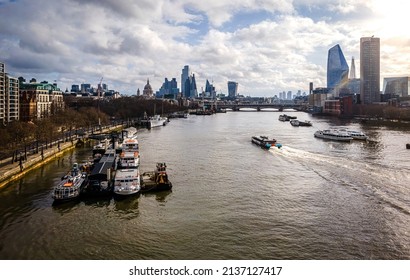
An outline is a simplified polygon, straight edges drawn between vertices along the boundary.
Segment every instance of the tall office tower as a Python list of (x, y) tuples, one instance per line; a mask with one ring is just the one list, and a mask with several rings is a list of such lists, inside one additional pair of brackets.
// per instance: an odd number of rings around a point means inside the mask
[(288, 91), (287, 94), (287, 98), (285, 99), (289, 100), (292, 100), (292, 91)]
[(228, 97), (231, 98), (236, 98), (238, 94), (238, 83), (233, 81), (228, 81)]
[(191, 77), (190, 75), (190, 92), (189, 96), (192, 98), (197, 98), (198, 96), (196, 81), (195, 76), (193, 73)]
[(5, 122), (5, 81), (5, 64), (1, 62), (0, 63), (0, 124), (6, 123)]
[(349, 79), (356, 79), (356, 75), (355, 64), (354, 57), (352, 57), (350, 71), (349, 75)]
[(80, 86), (78, 85), (73, 84), (71, 87), (71, 92), (76, 92), (74, 93), (80, 92)]
[(313, 82), (310, 82), (309, 85), (309, 94), (312, 94), (313, 92)]
[(16, 78), (9, 77), (6, 73), (6, 79), (5, 102), (5, 119), (7, 123), (11, 123), (10, 122), (19, 120), (19, 112), (20, 114), (19, 105), (19, 80)]
[(188, 78), (189, 80), (189, 66), (187, 65), (186, 64), (182, 70), (181, 79), (181, 90), (182, 96), (186, 96), (185, 89), (185, 83)]
[(363, 104), (369, 104), (380, 101), (380, 38), (376, 38), (372, 37), (362, 37), (360, 40), (360, 77), (361, 81), (360, 88), (361, 99)]
[(90, 92), (91, 88), (91, 84), (81, 84), (81, 92), (83, 93), (87, 92)]
[(349, 68), (342, 51), (338, 44), (328, 50), (327, 76), (327, 88), (335, 88), (340, 85), (343, 85), (348, 80), (348, 76)]
[(5, 71), (5, 64), (0, 62), (0, 123), (5, 124), (10, 123), (8, 122), (19, 120), (19, 112), (20, 114), (19, 105), (19, 79), (10, 77)]

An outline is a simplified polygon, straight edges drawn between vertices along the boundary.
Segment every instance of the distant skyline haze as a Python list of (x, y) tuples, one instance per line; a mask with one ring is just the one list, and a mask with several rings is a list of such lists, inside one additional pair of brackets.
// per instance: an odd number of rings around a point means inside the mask
[(56, 82), (62, 91), (70, 90), (72, 84), (89, 83), (96, 88), (102, 76), (109, 88), (126, 95), (136, 94), (138, 88), (142, 90), (148, 78), (154, 91), (158, 90), (166, 78), (176, 78), (181, 89), (180, 79), (183, 67), (189, 64), (190, 71), (195, 74), (198, 89), (204, 88), (207, 79), (213, 82), (217, 92), (228, 93), (227, 81), (238, 82), (238, 93), (247, 96), (274, 96), (283, 91), (308, 92), (310, 81), (317, 87), (326, 87), (327, 52), (332, 46), (339, 44), (348, 62), (354, 56), (357, 70), (360, 66), (360, 37), (380, 37), (380, 68), (381, 84), (384, 77), (410, 76), (410, 34), (405, 20), (410, 6), (410, 2), (395, 0), (386, 1), (380, 0), (293, 0), (210, 0), (206, 1), (182, 0), (137, 1), (125, 0), (36, 0), (0, 0), (0, 61), (6, 63), (6, 71), (13, 77), (23, 76), (28, 82), (32, 77), (42, 81)]

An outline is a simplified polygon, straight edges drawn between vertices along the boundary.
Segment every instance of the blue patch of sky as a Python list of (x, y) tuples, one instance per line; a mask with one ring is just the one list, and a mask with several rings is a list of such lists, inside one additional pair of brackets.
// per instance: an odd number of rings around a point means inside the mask
[(195, 21), (183, 23), (182, 23), (178, 25), (184, 26), (192, 30), (192, 33), (185, 37), (180, 37), (181, 40), (186, 43), (195, 45), (196, 44), (200, 43), (203, 37), (208, 33), (209, 29), (209, 22), (207, 17), (205, 13), (199, 12), (195, 10), (187, 8), (185, 8), (185, 12), (189, 14), (194, 15), (196, 19)]
[(0, 6), (10, 3), (13, 3), (18, 1), (16, 0), (0, 0)]
[(217, 29), (223, 32), (234, 32), (239, 29), (247, 28), (253, 24), (256, 24), (261, 22), (267, 20), (275, 21), (277, 15), (265, 10), (261, 10), (257, 11), (240, 11), (234, 14), (230, 21), (227, 22)]

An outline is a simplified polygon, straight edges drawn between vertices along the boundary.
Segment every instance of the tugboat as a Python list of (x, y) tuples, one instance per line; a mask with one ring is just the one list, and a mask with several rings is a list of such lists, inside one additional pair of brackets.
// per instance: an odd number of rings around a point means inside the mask
[(276, 144), (276, 140), (274, 139), (270, 139), (266, 136), (252, 136), (251, 140), (252, 142), (253, 143), (258, 145), (262, 148), (268, 149), (270, 148)]
[(144, 172), (141, 177), (141, 192), (160, 191), (164, 191), (171, 190), (172, 188), (172, 183), (168, 180), (168, 176), (166, 170), (166, 163), (157, 163), (155, 171), (148, 172)]
[(81, 172), (78, 163), (74, 163), (74, 164), (70, 172), (69, 172), (61, 178), (61, 182), (56, 186), (54, 187), (53, 191), (52, 196), (55, 202), (59, 202), (71, 200), (78, 198), (87, 182), (87, 173)]

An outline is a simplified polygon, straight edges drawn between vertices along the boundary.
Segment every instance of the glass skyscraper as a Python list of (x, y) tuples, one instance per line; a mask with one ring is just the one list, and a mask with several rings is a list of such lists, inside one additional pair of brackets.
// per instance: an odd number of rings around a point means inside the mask
[(236, 98), (238, 94), (238, 83), (233, 81), (228, 81), (228, 96), (231, 98)]
[(187, 65), (186, 64), (182, 70), (181, 79), (181, 91), (183, 96), (187, 95), (185, 88), (186, 88), (185, 85), (187, 79), (189, 79), (189, 66)]
[(338, 44), (328, 50), (327, 76), (327, 88), (335, 88), (346, 83), (348, 79), (349, 69), (348, 65), (341, 49)]
[(380, 101), (380, 38), (368, 37), (364, 37), (360, 39), (360, 71), (361, 87), (360, 91), (362, 103), (365, 104), (369, 104)]

